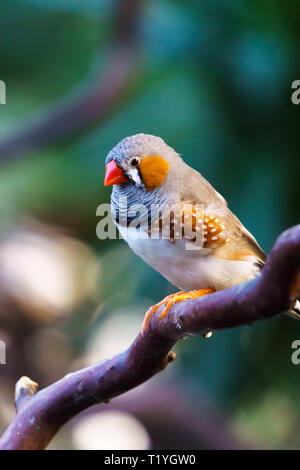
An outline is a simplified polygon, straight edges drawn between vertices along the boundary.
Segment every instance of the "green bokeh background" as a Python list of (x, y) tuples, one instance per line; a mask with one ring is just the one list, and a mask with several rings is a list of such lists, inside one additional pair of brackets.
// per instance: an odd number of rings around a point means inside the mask
[[(2, 167), (0, 177), (0, 227), (3, 232), (28, 217), (67, 231), (88, 246), (105, 267), (105, 278), (98, 281), (103, 307), (89, 325), (81, 310), (88, 311), (89, 305), (80, 306), (67, 321), (51, 326), (66, 335), (76, 357), (80, 358), (95, 326), (101, 327), (113, 309), (128, 305), (138, 305), (143, 298), (149, 306), (175, 290), (168, 282), (137, 258), (121, 240), (101, 241), (96, 238), (96, 208), (100, 203), (109, 201), (110, 188), (103, 188), (105, 155), (116, 143), (126, 136), (141, 132), (159, 135), (182, 155), (186, 162), (202, 173), (227, 200), (231, 208), (268, 252), (282, 230), (299, 223), (299, 108), (291, 103), (291, 82), (299, 78), (300, 6), (298, 1), (210, 0), (188, 2), (159, 0), (145, 2), (139, 23), (141, 59), (137, 68), (136, 81), (125, 102), (116, 109), (106, 121), (61, 145), (41, 149)], [(188, 382), (189, 392), (197, 399), (200, 389), (212, 408), (225, 414), (230, 430), (245, 446), (265, 448), (300, 448), (299, 402), (300, 368), (291, 363), (292, 341), (300, 337), (300, 325), (287, 318), (275, 318), (255, 325), (216, 333), (208, 342), (197, 336), (176, 346), (179, 357), (170, 374), (156, 379), (174, 388)], [(7, 84), (7, 104), (0, 106), (0, 141), (29, 122), (30, 118), (62, 98), (95, 73), (95, 69), (105, 69), (114, 33), (112, 28), (115, 2), (96, 0), (2, 0), (0, 8), (0, 78)], [(18, 378), (14, 371), (4, 372), (6, 366), (0, 366), (0, 395), (2, 374), (8, 381), (8, 390), (13, 394), (13, 384)], [(35, 319), (31, 325), (31, 331), (41, 325)], [(47, 378), (32, 377), (47, 385)], [(14, 308), (14, 315), (23, 315)], [(0, 323), (5, 329), (5, 319)]]

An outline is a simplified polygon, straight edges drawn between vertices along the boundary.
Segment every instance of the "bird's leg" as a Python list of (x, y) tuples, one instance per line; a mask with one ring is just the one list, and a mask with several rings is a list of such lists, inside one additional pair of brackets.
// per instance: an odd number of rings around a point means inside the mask
[(145, 331), (147, 327), (149, 321), (152, 315), (155, 314), (158, 309), (164, 304), (168, 305), (167, 304), (168, 302), (172, 297), (183, 293), (181, 290), (180, 292), (172, 294), (166, 297), (162, 300), (156, 304), (150, 307), (146, 312), (142, 327), (142, 331)]
[(185, 292), (181, 291), (170, 295), (166, 297), (161, 301), (155, 305), (150, 307), (146, 313), (142, 327), (142, 331), (146, 330), (148, 323), (152, 315), (156, 313), (159, 308), (164, 304), (165, 306), (159, 317), (159, 321), (166, 316), (170, 308), (175, 304), (179, 302), (184, 300), (193, 299), (207, 295), (215, 292), (215, 289), (211, 288), (203, 288), (205, 289), (194, 290), (189, 292)]

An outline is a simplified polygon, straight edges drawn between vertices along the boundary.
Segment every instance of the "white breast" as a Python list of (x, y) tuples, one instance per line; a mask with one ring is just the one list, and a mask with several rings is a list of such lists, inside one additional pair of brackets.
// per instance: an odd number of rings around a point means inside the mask
[(210, 250), (205, 249), (194, 251), (186, 250), (186, 240), (176, 240), (175, 244), (167, 240), (158, 240), (147, 238), (143, 239), (137, 238), (135, 229), (126, 231), (121, 227), (119, 227), (120, 232), (133, 251), (138, 255), (146, 262), (181, 290), (187, 291), (211, 287), (220, 290), (244, 282), (258, 275), (259, 269), (254, 263), (255, 259), (248, 261), (235, 261), (218, 258), (212, 255)]

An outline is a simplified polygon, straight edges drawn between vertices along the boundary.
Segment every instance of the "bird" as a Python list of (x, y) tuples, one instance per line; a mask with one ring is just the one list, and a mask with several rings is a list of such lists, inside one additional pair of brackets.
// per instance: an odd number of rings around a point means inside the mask
[[(124, 138), (107, 154), (104, 186), (113, 186), (111, 197), (111, 206), (113, 218), (122, 236), (134, 252), (180, 290), (166, 297), (147, 311), (142, 328), (144, 332), (152, 315), (164, 304), (159, 320), (166, 316), (171, 306), (183, 300), (192, 299), (231, 287), (249, 280), (259, 275), (266, 261), (266, 255), (254, 237), (228, 207), (226, 200), (200, 173), (185, 163), (181, 156), (160, 137), (141, 133)], [(300, 303), (295, 298), (295, 305), (286, 313), (295, 318), (300, 319)], [(212, 332), (207, 332), (206, 337), (210, 336)]]

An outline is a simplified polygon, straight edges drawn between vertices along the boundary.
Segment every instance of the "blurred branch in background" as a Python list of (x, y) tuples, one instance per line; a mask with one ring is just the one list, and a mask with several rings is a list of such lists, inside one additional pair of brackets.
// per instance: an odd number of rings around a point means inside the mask
[(115, 31), (114, 45), (110, 54), (111, 56), (104, 70), (99, 71), (94, 78), (94, 83), (87, 84), (78, 95), (67, 98), (48, 111), (42, 116), (38, 117), (27, 127), (4, 139), (0, 143), (0, 162), (3, 163), (24, 156), (30, 151), (52, 144), (56, 143), (87, 130), (107, 118), (114, 108), (121, 103), (126, 91), (130, 89), (136, 73), (136, 65), (138, 58), (138, 50), (137, 31), (138, 17), (141, 6), (141, 0), (119, 0), (116, 8)]
[(162, 449), (237, 449), (245, 449), (247, 445), (235, 437), (231, 431), (227, 418), (214, 407), (207, 406), (207, 400), (197, 390), (197, 397), (190, 397), (187, 401), (187, 392), (189, 388), (189, 383), (182, 383), (176, 387), (159, 383), (159, 385), (149, 385), (133, 392), (127, 393), (115, 399), (104, 407), (100, 405), (94, 407), (82, 414), (72, 422), (75, 428), (80, 427), (82, 419), (88, 420), (90, 416), (99, 416), (99, 428), (101, 424), (101, 415), (113, 412), (131, 413), (146, 429), (151, 441), (151, 448), (158, 450)]
[[(171, 308), (166, 319), (159, 320), (160, 309), (157, 314), (152, 316), (145, 332), (140, 332), (129, 349), (103, 362), (68, 375), (59, 381), (26, 399), (23, 407), (19, 396), (16, 397), (20, 411), (0, 440), (0, 449), (44, 449), (56, 433), (67, 421), (88, 407), (111, 399), (141, 384), (166, 367), (168, 363), (174, 360), (175, 354), (169, 351), (179, 339), (191, 334), (203, 334), (208, 331), (234, 327), (251, 323), (257, 320), (270, 318), (290, 308), (300, 292), (299, 274), (300, 264), (300, 224), (282, 234), (278, 239), (268, 258), (261, 275), (241, 285), (193, 300), (179, 303)], [(18, 383), (18, 389), (22, 391), (22, 379)], [(23, 381), (28, 382), (28, 378), (23, 378)]]

